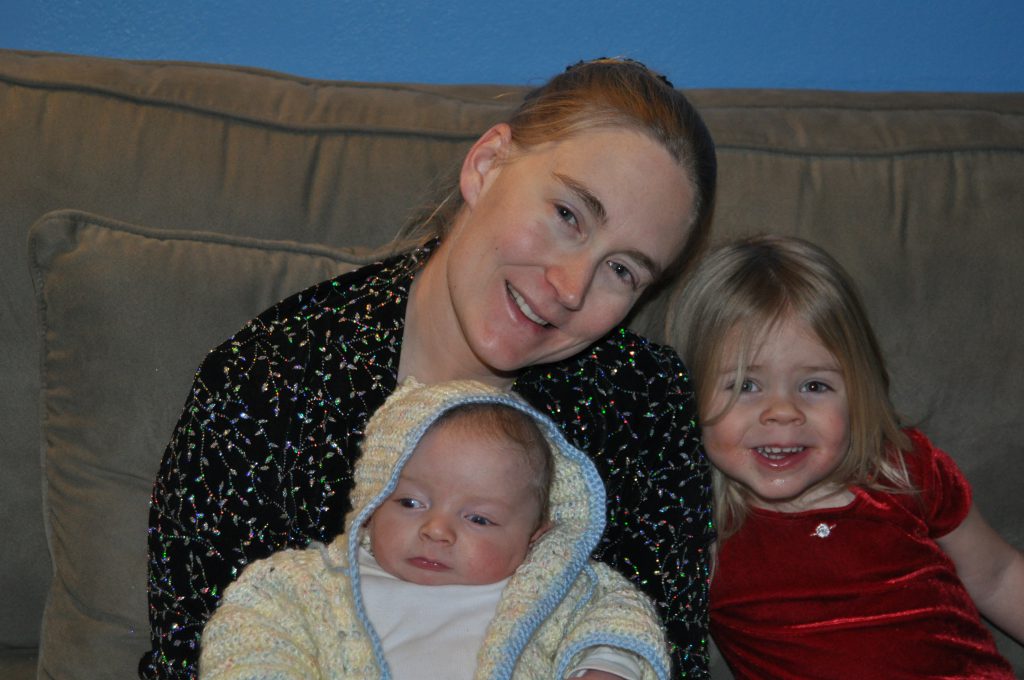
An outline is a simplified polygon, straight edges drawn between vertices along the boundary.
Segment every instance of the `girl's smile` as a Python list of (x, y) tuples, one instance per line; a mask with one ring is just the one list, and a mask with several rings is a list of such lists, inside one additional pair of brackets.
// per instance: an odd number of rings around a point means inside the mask
[[(801, 318), (790, 315), (769, 331), (756, 350), (742, 381), (736, 381), (736, 332), (727, 335), (724, 370), (719, 374), (708, 411), (712, 419), (703, 425), (704, 441), (709, 457), (724, 474), (741, 484), (751, 495), (752, 505), (782, 511), (794, 511), (846, 503), (853, 497), (829, 479), (846, 455), (849, 445), (849, 409), (846, 383), (838, 363)], [(733, 398), (733, 403), (722, 413)]]

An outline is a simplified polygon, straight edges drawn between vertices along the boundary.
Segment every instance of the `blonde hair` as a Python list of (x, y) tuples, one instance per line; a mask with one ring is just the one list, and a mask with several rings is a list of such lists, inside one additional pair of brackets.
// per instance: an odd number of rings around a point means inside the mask
[[(767, 235), (740, 240), (717, 249), (698, 265), (680, 294), (681, 302), (673, 312), (679, 325), (685, 325), (680, 349), (695, 383), (701, 421), (712, 424), (731, 408), (737, 395), (718, 413), (706, 413), (714, 387), (714, 379), (724, 368), (727, 335), (737, 352), (737, 382), (742, 381), (752, 356), (765, 336), (790, 316), (804, 321), (840, 365), (846, 387), (849, 406), (850, 438), (849, 451), (828, 481), (857, 486), (898, 491), (913, 490), (899, 451), (910, 448), (889, 394), (889, 376), (881, 351), (856, 287), (841, 265), (823, 249), (802, 239)], [(716, 520), (721, 541), (740, 528), (750, 500), (740, 485), (714, 469), (713, 480)]]
[[(603, 58), (574, 64), (540, 87), (528, 93), (508, 121), (514, 148), (522, 152), (548, 142), (559, 141), (594, 128), (624, 128), (642, 132), (661, 144), (686, 172), (694, 191), (694, 204), (687, 227), (691, 231), (681, 252), (664, 274), (663, 279), (686, 269), (706, 247), (716, 187), (717, 167), (714, 142), (698, 111), (667, 79), (633, 59)], [(448, 179), (431, 205), (419, 212), (399, 234), (392, 248), (422, 243), (433, 238), (444, 238), (463, 205), (457, 174)]]

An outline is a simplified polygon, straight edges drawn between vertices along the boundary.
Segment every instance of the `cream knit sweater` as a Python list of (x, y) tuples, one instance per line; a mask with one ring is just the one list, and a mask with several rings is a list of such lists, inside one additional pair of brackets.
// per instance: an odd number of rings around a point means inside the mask
[(375, 508), (392, 492), (402, 467), (429, 426), (444, 412), (460, 404), (475, 402), (504, 403), (535, 417), (555, 451), (556, 467), (551, 499), (553, 526), (533, 547), (526, 561), (509, 580), (478, 655), (475, 679), (550, 680), (564, 677), (585, 648), (602, 645), (629, 650), (644, 661), (644, 680), (668, 678), (670, 663), (664, 636), (655, 611), (647, 597), (611, 568), (588, 559), (604, 531), (605, 489), (589, 457), (568, 443), (549, 420), (514, 396), (474, 382), (464, 381), (425, 386), (410, 381), (400, 386), (369, 421), (355, 475), (351, 512), (346, 516), (346, 532), (329, 545), (283, 551), (248, 565), (237, 582), (227, 588), (219, 607), (203, 631), (199, 677), (212, 680), (271, 679), (391, 679), (380, 643), (363, 607), (357, 557), (362, 527)]

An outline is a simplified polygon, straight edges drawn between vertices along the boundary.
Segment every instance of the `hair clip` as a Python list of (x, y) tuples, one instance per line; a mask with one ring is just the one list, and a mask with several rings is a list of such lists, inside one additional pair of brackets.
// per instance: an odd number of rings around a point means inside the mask
[(658, 79), (667, 86), (674, 89), (673, 83), (665, 76), (654, 71), (640, 61), (626, 57), (599, 57), (591, 60), (581, 60), (566, 67), (565, 72), (569, 72), (577, 68), (592, 64), (623, 64), (639, 68)]

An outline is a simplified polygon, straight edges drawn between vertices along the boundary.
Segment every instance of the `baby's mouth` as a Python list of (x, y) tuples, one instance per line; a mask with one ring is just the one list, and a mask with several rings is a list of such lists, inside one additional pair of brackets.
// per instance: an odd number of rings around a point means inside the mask
[(448, 566), (446, 564), (424, 557), (411, 558), (410, 562), (415, 566), (421, 569), (425, 569), (431, 571), (444, 571), (448, 570)]
[(507, 284), (507, 290), (515, 302), (518, 308), (528, 319), (541, 326), (546, 327), (550, 326), (550, 324), (534, 312), (521, 295), (514, 289)]

